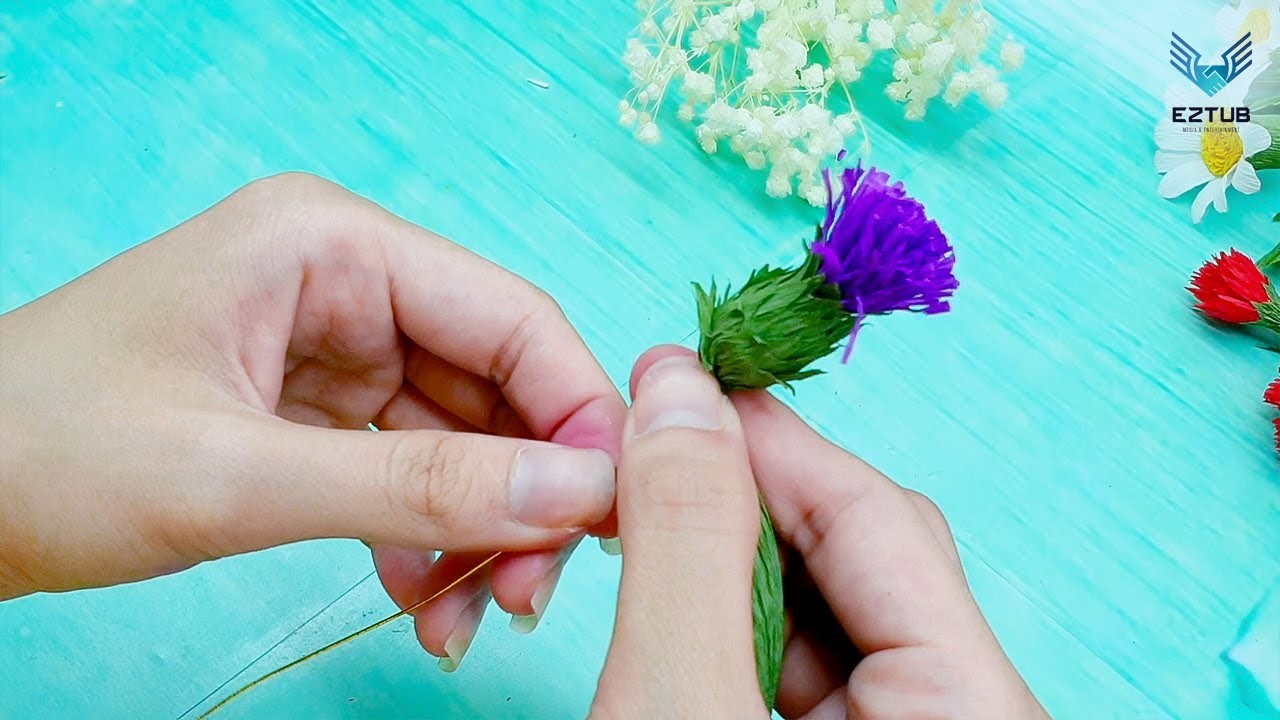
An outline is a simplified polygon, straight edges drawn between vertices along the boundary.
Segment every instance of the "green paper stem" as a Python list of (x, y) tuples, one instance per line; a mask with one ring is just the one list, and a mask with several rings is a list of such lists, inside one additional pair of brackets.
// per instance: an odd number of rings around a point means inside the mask
[[(851, 333), (855, 320), (841, 305), (838, 288), (827, 284), (820, 271), (820, 260), (805, 248), (805, 261), (795, 268), (760, 267), (736, 290), (719, 290), (713, 281), (708, 289), (694, 284), (700, 332), (698, 352), (703, 367), (716, 377), (725, 393), (743, 390), (761, 390), (777, 385), (790, 389), (792, 383), (821, 373), (811, 365), (831, 353)], [(752, 605), (755, 660), (761, 692), (768, 709), (774, 708), (782, 664), (784, 625), (784, 602), (779, 550), (770, 515), (762, 500), (760, 504), (761, 528), (753, 574)]]
[(761, 527), (753, 575), (752, 604), (755, 658), (760, 688), (767, 708), (773, 709), (780, 679), (784, 640), (784, 605), (779, 550), (768, 510), (761, 499), (760, 510)]

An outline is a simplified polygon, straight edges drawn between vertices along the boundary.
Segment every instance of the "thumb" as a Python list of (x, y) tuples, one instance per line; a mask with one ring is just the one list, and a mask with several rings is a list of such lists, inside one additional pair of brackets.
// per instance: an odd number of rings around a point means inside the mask
[(638, 380), (624, 434), (618, 485), (618, 527), (624, 550), (622, 576), (614, 635), (596, 698), (595, 711), (608, 716), (745, 717), (762, 714), (763, 704), (754, 671), (751, 602), (751, 580), (759, 529), (758, 500), (737, 413), (696, 359), (682, 354), (656, 361)]
[(606, 452), (572, 448), (549, 443), (477, 434), (430, 430), (372, 432), (311, 427), (271, 417), (250, 432), (229, 475), (218, 535), (232, 545), (215, 554), (232, 554), (311, 538), (348, 537), (398, 547), (460, 551), (538, 549), (562, 545), (608, 515), (614, 500), (614, 467)]

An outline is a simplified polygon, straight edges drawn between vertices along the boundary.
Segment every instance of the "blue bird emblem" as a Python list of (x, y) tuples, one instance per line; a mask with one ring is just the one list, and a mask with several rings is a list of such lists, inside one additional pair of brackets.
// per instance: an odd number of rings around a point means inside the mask
[(1171, 50), (1171, 65), (1209, 96), (1213, 96), (1252, 64), (1252, 52), (1251, 33), (1246, 33), (1220, 56), (1222, 62), (1217, 64), (1202, 64), (1200, 53), (1176, 33), (1172, 33)]

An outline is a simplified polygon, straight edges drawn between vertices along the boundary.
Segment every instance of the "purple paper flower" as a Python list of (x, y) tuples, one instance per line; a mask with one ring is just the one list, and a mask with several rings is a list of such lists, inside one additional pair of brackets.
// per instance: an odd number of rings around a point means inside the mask
[(901, 183), (889, 184), (889, 175), (873, 168), (866, 170), (859, 166), (841, 170), (839, 195), (834, 194), (829, 170), (823, 172), (829, 198), (820, 237), (810, 251), (820, 259), (822, 273), (828, 282), (839, 287), (844, 308), (857, 317), (843, 360), (847, 361), (863, 317), (903, 310), (933, 314), (949, 311), (948, 299), (959, 285), (954, 275), (954, 250), (935, 222), (927, 217), (922, 204), (907, 194)]

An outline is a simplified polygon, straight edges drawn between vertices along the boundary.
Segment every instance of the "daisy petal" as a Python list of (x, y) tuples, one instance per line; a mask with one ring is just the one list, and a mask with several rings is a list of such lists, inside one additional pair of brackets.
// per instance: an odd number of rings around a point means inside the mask
[(1241, 161), (1236, 168), (1231, 183), (1232, 187), (1244, 194), (1253, 194), (1258, 192), (1261, 188), (1261, 182), (1254, 167), (1248, 161)]
[(1190, 190), (1214, 179), (1214, 176), (1202, 162), (1196, 162), (1187, 164), (1170, 171), (1162, 179), (1158, 187), (1161, 197), (1168, 199), (1180, 196)]
[(1201, 139), (1197, 133), (1185, 132), (1183, 128), (1166, 119), (1162, 119), (1157, 125), (1155, 131), (1155, 140), (1158, 147), (1163, 150), (1179, 152), (1199, 152), (1201, 148)]
[(1155, 165), (1157, 173), (1166, 173), (1189, 162), (1199, 162), (1200, 160), (1198, 153), (1190, 152), (1175, 152), (1160, 150), (1155, 154)]
[(1220, 213), (1225, 213), (1227, 210), (1226, 190), (1230, 182), (1225, 178), (1220, 178), (1206, 186), (1206, 189), (1210, 189), (1213, 194), (1213, 207)]
[(1191, 211), (1193, 223), (1201, 223), (1209, 205), (1212, 201), (1213, 197), (1212, 183), (1203, 188), (1196, 196), (1193, 202)]
[(1238, 127), (1243, 145), (1243, 153), (1245, 158), (1269, 148), (1272, 143), (1272, 137), (1267, 129), (1257, 123), (1242, 123)]

